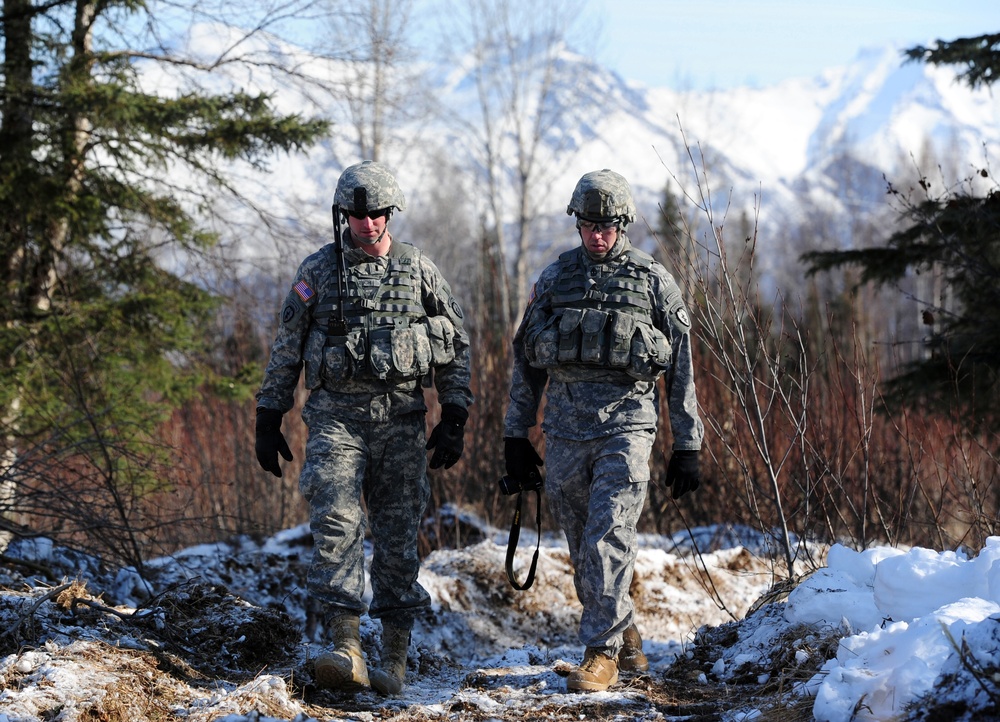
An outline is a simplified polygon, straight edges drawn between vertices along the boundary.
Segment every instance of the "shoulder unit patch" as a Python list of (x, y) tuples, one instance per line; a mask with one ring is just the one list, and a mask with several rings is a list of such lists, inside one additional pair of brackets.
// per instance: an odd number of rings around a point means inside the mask
[(683, 303), (679, 303), (670, 309), (670, 313), (679, 327), (686, 331), (690, 330), (691, 326), (691, 321), (686, 308)]

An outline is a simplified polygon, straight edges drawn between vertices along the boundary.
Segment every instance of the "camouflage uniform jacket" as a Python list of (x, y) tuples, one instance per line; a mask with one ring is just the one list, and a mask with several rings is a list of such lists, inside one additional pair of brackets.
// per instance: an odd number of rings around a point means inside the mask
[[(513, 342), (514, 361), (509, 405), (505, 420), (505, 436), (526, 437), (529, 428), (535, 425), (542, 394), (547, 395), (542, 429), (546, 434), (577, 441), (583, 441), (629, 431), (655, 429), (658, 418), (657, 381), (637, 380), (618, 369), (567, 365), (548, 370), (531, 366), (525, 351), (525, 337), (528, 330), (543, 324), (553, 315), (553, 294), (570, 261), (582, 264), (590, 277), (600, 279), (609, 277), (627, 263), (630, 255), (649, 257), (632, 248), (627, 236), (621, 234), (619, 241), (604, 259), (592, 260), (582, 246), (544, 269), (537, 281)], [(674, 449), (700, 450), (704, 429), (698, 411), (693, 372), (689, 319), (680, 290), (674, 279), (660, 263), (645, 261), (648, 268), (645, 287), (652, 324), (669, 340), (672, 360), (664, 375)]]
[[(306, 386), (312, 392), (327, 392), (326, 406), (331, 406), (342, 418), (364, 421), (383, 421), (389, 417), (426, 408), (420, 379), (382, 379), (370, 374), (358, 374), (334, 384), (322, 378), (324, 346), (328, 336), (325, 319), (317, 318), (317, 310), (322, 299), (338, 296), (338, 282), (333, 244), (329, 244), (305, 259), (300, 266), (282, 308), (281, 322), (274, 341), (262, 384), (256, 396), (258, 406), (286, 412), (293, 407), (295, 390), (302, 369), (306, 368)], [(359, 269), (374, 270), (375, 275), (385, 272), (391, 260), (405, 256), (417, 258), (411, 275), (416, 297), (428, 317), (445, 316), (454, 328), (454, 359), (432, 370), (440, 404), (453, 404), (466, 408), (472, 404), (469, 338), (463, 326), (463, 314), (446, 281), (434, 263), (414, 248), (393, 239), (387, 256), (376, 258), (351, 245), (349, 232), (344, 234), (346, 264), (349, 270), (347, 294), (357, 294)]]

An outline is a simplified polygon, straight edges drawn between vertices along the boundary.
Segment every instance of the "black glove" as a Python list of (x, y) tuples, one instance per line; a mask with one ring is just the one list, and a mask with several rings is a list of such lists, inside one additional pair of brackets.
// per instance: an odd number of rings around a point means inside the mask
[(673, 486), (672, 498), (676, 500), (686, 493), (697, 489), (700, 484), (699, 459), (699, 452), (695, 450), (674, 450), (669, 461), (666, 474), (666, 486)]
[(428, 466), (432, 469), (436, 469), (442, 466), (447, 469), (454, 465), (461, 458), (464, 448), (464, 427), (469, 415), (464, 407), (453, 404), (443, 404), (441, 408), (441, 420), (434, 428), (426, 445), (426, 449), (436, 449)]
[(529, 488), (537, 488), (540, 478), (539, 467), (543, 465), (543, 462), (528, 438), (504, 437), (504, 448), (505, 468), (507, 476), (520, 484)]
[(258, 407), (256, 418), (256, 430), (255, 449), (258, 462), (263, 469), (278, 477), (282, 476), (278, 458), (279, 452), (288, 462), (293, 460), (292, 454), (280, 429), (283, 414), (279, 410)]

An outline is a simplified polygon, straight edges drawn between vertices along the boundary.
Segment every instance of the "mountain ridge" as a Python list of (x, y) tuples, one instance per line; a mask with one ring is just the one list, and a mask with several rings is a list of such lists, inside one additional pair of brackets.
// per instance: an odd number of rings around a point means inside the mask
[[(703, 190), (711, 193), (718, 214), (751, 213), (765, 240), (783, 225), (801, 222), (812, 207), (840, 218), (885, 214), (885, 184), (941, 171), (941, 184), (957, 183), (986, 165), (1000, 142), (1000, 99), (985, 89), (973, 90), (958, 82), (955, 69), (905, 62), (901, 48), (890, 46), (862, 50), (851, 63), (808, 78), (792, 78), (772, 86), (711, 91), (650, 88), (621, 76), (592, 59), (562, 47), (517, 60), (528, 68), (555, 57), (554, 82), (536, 159), (541, 179), (534, 199), (538, 219), (532, 232), (538, 237), (573, 229), (565, 221), (565, 207), (577, 179), (585, 172), (609, 166), (630, 180), (641, 217), (655, 229), (665, 189), (697, 199)], [(480, 113), (471, 59), (431, 69), (434, 101), (441, 110), (434, 116), (418, 115), (390, 128), (382, 160), (395, 170), (409, 203), (401, 223), (416, 222), (440, 194), (451, 198), (454, 209), (474, 219), (484, 217), (485, 162), (482, 157)], [(256, 75), (251, 81), (272, 94), (283, 110), (298, 108), (334, 119), (335, 127), (328, 141), (271, 167), (269, 177), (252, 191), (274, 215), (320, 232), (328, 227), (329, 201), (342, 168), (359, 159), (346, 102), (332, 95), (320, 105), (315, 94)], [(504, 223), (513, 223), (516, 153), (508, 134), (499, 154), (506, 161), (499, 183), (504, 193)], [(308, 58), (312, 73), (329, 74), (326, 81), (344, 83), (345, 65)], [(284, 46), (279, 54), (290, 58), (295, 50)]]
[[(900, 47), (862, 49), (852, 63), (811, 78), (793, 78), (774, 86), (714, 91), (679, 91), (641, 86), (579, 56), (562, 71), (571, 77), (586, 77), (594, 95), (607, 100), (591, 113), (586, 105), (569, 119), (575, 125), (559, 129), (574, 140), (569, 152), (552, 153), (551, 162), (565, 168), (553, 188), (559, 201), (551, 204), (554, 213), (581, 174), (598, 167), (612, 167), (627, 177), (646, 212), (659, 201), (670, 175), (693, 177), (685, 143), (699, 151), (694, 156), (704, 158), (712, 193), (731, 193), (738, 206), (749, 209), (762, 192), (782, 203), (793, 203), (809, 187), (813, 200), (841, 213), (847, 210), (838, 199), (829, 169), (843, 155), (870, 167), (879, 187), (866, 189), (870, 201), (885, 194), (884, 177), (889, 180), (912, 174), (914, 161), (926, 162), (923, 173), (932, 173), (938, 165), (956, 183), (983, 165), (988, 151), (1000, 144), (1000, 101), (985, 89), (973, 90), (957, 82), (954, 70), (905, 61)], [(764, 217), (783, 215), (767, 212)]]

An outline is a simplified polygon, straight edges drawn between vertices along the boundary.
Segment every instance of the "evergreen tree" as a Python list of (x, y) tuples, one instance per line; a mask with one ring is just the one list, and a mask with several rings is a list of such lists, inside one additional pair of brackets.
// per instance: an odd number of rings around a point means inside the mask
[(304, 148), (327, 131), (327, 122), (276, 112), (268, 95), (244, 91), (155, 93), (142, 73), (156, 64), (206, 75), (220, 67), (153, 46), (132, 33), (157, 28), (154, 12), (141, 0), (3, 0), (3, 61), (0, 91), (0, 265), (6, 297), (0, 309), (0, 420), (3, 430), (0, 511), (37, 513), (46, 509), (54, 489), (100, 480), (123, 524), (130, 512), (125, 491), (140, 493), (156, 476), (154, 459), (164, 450), (151, 433), (170, 407), (205, 382), (203, 361), (215, 351), (206, 330), (216, 301), (210, 290), (170, 269), (161, 259), (204, 251), (218, 238), (209, 221), (210, 189), (229, 189), (225, 168), (239, 161), (262, 170), (270, 154)]
[[(902, 203), (908, 226), (892, 234), (885, 246), (843, 250), (815, 251), (803, 255), (811, 274), (846, 265), (860, 268), (860, 283), (892, 285), (912, 274), (938, 274), (945, 291), (935, 297), (917, 299), (922, 305), (922, 320), (928, 328), (928, 355), (907, 365), (890, 384), (891, 397), (901, 401), (923, 401), (942, 407), (957, 408), (975, 423), (982, 423), (995, 408), (1000, 394), (1000, 190), (986, 167), (957, 187), (937, 194), (926, 178), (918, 179), (922, 198), (917, 202), (890, 185), (889, 192)], [(973, 88), (993, 83), (1000, 68), (1000, 34), (938, 42), (933, 48), (913, 47), (905, 54), (912, 60), (938, 64), (962, 64), (966, 69), (958, 76)], [(990, 188), (985, 192), (978, 189), (987, 182)]]
[(937, 41), (933, 47), (915, 46), (904, 53), (909, 60), (938, 65), (964, 65), (966, 69), (957, 76), (972, 88), (992, 84), (1000, 75), (1000, 32), (967, 38), (959, 38), (952, 41)]

